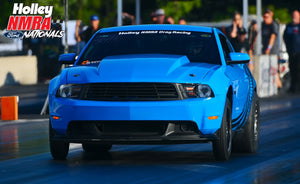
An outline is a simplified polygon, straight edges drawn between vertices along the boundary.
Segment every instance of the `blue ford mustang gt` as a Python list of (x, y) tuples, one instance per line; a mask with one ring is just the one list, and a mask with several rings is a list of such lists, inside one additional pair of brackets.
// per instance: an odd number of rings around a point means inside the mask
[(51, 80), (49, 87), (49, 98), (50, 120), (49, 126), (50, 146), (51, 153), (54, 159), (66, 159), (70, 143), (81, 143), (84, 150), (89, 152), (110, 150), (113, 144), (172, 144), (212, 142), (214, 155), (217, 160), (228, 160), (232, 151), (238, 151), (252, 153), (257, 150), (259, 138), (259, 102), (256, 92), (256, 84), (246, 64), (250, 60), (249, 55), (235, 52), (231, 44), (223, 33), (215, 28), (175, 25), (140, 25), (109, 28), (102, 29), (93, 36), (79, 56), (73, 54), (62, 54), (58, 60), (64, 64), (73, 64), (73, 66), (64, 69), (60, 75)]

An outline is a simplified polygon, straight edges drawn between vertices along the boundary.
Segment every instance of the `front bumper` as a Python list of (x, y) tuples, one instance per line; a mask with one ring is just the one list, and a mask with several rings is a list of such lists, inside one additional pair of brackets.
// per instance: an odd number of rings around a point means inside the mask
[(204, 135), (199, 131), (197, 126), (194, 122), (188, 121), (158, 121), (160, 122), (152, 121), (71, 121), (68, 127), (67, 133), (64, 135), (58, 134), (56, 133), (53, 138), (55, 140), (68, 142), (73, 143), (91, 143), (114, 144), (172, 144), (193, 143), (206, 142), (211, 141), (217, 139), (217, 135)]
[[(50, 116), (52, 127), (59, 135), (66, 136), (68, 128), (71, 122), (78, 121), (86, 122), (95, 121), (104, 121), (108, 122), (115, 121), (123, 122), (128, 121), (134, 121), (138, 122), (143, 121), (147, 121), (150, 123), (155, 123), (164, 121), (168, 122), (193, 121), (200, 133), (192, 136), (197, 136), (197, 140), (201, 139), (206, 140), (210, 139), (220, 127), (221, 125), (225, 102), (225, 97), (222, 95), (217, 95), (213, 98), (203, 98), (168, 101), (141, 101), (135, 102), (131, 101), (127, 102), (98, 101), (76, 100), (74, 99), (58, 98), (53, 95), (50, 95), (49, 105), (50, 109)], [(181, 138), (161, 135), (160, 137), (151, 138), (151, 136), (143, 136), (154, 141), (163, 141), (184, 139), (189, 140), (189, 136), (181, 135)], [(218, 119), (208, 119), (212, 116), (218, 116)], [(123, 139), (117, 141), (126, 142), (127, 138)], [(139, 138), (135, 141), (143, 141), (143, 139)], [(56, 119), (52, 119), (55, 115)], [(74, 136), (72, 140), (76, 139)]]

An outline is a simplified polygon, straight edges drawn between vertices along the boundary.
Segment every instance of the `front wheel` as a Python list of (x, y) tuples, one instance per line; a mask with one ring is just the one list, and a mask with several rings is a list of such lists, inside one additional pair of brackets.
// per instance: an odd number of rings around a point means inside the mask
[(232, 148), (232, 114), (231, 116), (232, 109), (230, 100), (227, 98), (226, 100), (224, 112), (223, 116), (222, 123), (221, 127), (218, 133), (220, 139), (213, 141), (213, 152), (216, 159), (216, 160), (225, 161), (229, 159), (231, 154)]
[(248, 153), (255, 153), (258, 148), (260, 132), (260, 107), (259, 100), (256, 94), (255, 94), (253, 98), (253, 99), (249, 116), (247, 121), (241, 133), (237, 134), (234, 138), (233, 145), (234, 151)]
[(51, 122), (49, 122), (49, 137), (50, 151), (53, 158), (53, 159), (58, 160), (65, 160), (68, 154), (69, 150), (69, 143), (61, 141), (53, 140), (55, 133), (53, 129), (52, 130)]

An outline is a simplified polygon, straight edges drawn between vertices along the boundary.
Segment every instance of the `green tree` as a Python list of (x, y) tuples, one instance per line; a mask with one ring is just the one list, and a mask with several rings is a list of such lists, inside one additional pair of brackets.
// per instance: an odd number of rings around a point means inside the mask
[[(96, 14), (100, 17), (102, 25), (107, 26), (113, 26), (116, 15), (117, 9), (117, 1), (99, 0), (68, 0), (69, 12), (69, 19), (72, 20), (81, 19), (85, 24), (89, 24), (89, 19), (91, 15)], [(13, 8), (13, 3), (24, 3), (24, 6), (29, 6), (33, 3), (39, 3), (40, 6), (50, 6), (48, 5), (54, 6), (52, 17), (55, 18), (61, 17), (63, 20), (65, 15), (64, 10), (64, 0), (15, 0), (13, 1), (5, 0), (0, 8), (0, 17), (4, 17), (0, 19), (0, 29), (5, 29), (7, 25), (9, 16), (12, 14)]]
[[(274, 19), (276, 19), (276, 20), (280, 22), (278, 23), (283, 23), (285, 24), (291, 21), (291, 18), (290, 13), (288, 8), (275, 8), (275, 6), (273, 5), (269, 5), (265, 7), (262, 10), (262, 15), (263, 13), (267, 8), (273, 11), (274, 13)], [(249, 13), (252, 14), (256, 14), (256, 7), (255, 5), (251, 5), (250, 7), (249, 5)]]
[[(240, 0), (177, 0), (141, 0), (141, 7), (142, 23), (150, 23), (150, 13), (159, 8), (165, 9), (167, 16), (172, 16), (176, 21), (180, 17), (184, 17), (189, 21), (218, 21), (231, 18), (233, 13), (236, 11), (242, 12), (242, 1)], [(81, 19), (85, 24), (89, 24), (89, 19), (91, 15), (96, 14), (100, 17), (102, 27), (116, 26), (117, 8), (117, 0), (68, 0), (69, 10), (69, 19), (72, 20)], [(13, 3), (23, 3), (28, 6), (32, 3), (39, 3), (39, 5), (53, 5), (54, 7), (53, 17), (56, 18), (59, 16), (64, 19), (64, 0), (2, 0), (0, 8), (0, 28), (5, 29), (7, 25), (8, 19), (12, 13)], [(287, 23), (291, 20), (290, 16), (290, 12), (300, 6), (300, 0), (294, 0), (284, 1), (280, 0), (264, 0), (262, 3), (263, 9), (268, 8), (273, 9), (275, 18), (279, 20), (283, 23)], [(134, 15), (135, 13), (135, 0), (123, 0), (123, 11), (127, 12)], [(249, 0), (249, 13), (256, 14), (256, 0)]]
[(202, 0), (184, 1), (167, 1), (167, 2), (164, 0), (157, 0), (159, 8), (163, 8), (164, 9), (167, 16), (170, 16), (177, 20), (181, 17), (187, 17), (193, 9), (198, 8), (200, 8), (202, 4)]

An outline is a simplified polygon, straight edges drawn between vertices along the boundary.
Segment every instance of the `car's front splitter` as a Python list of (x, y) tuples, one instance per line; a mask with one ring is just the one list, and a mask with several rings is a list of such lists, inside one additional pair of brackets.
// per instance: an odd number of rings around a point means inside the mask
[(53, 128), (61, 134), (65, 134), (67, 130), (69, 123), (73, 121), (192, 121), (196, 123), (200, 131), (204, 134), (210, 135), (215, 133), (220, 128), (224, 109), (225, 99), (223, 95), (217, 95), (213, 98), (203, 98), (168, 101), (135, 101), (123, 102), (101, 101), (92, 101), (71, 99), (57, 98), (54, 96), (50, 96), (50, 117)]

